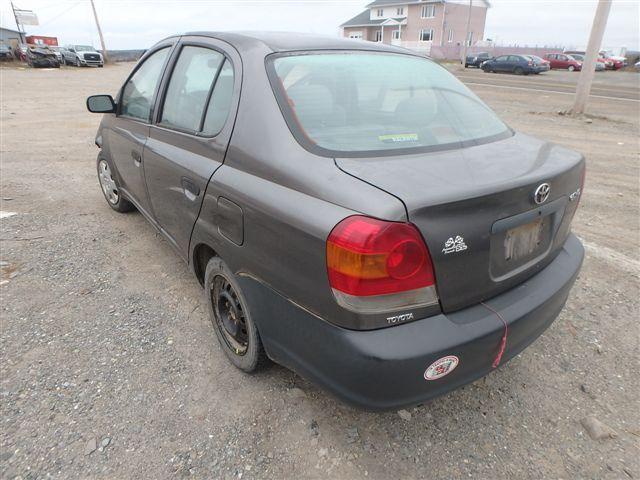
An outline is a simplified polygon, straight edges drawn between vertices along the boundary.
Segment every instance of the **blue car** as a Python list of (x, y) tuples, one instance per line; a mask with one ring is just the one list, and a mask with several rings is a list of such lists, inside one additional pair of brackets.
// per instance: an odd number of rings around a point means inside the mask
[(538, 73), (549, 70), (541, 64), (534, 62), (529, 56), (523, 55), (502, 55), (484, 62), (481, 66), (482, 70), (486, 72), (503, 72), (521, 75), (527, 75), (531, 73)]

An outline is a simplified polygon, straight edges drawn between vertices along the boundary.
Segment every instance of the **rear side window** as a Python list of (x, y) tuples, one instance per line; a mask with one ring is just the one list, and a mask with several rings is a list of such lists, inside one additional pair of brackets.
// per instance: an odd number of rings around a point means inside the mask
[(207, 110), (202, 133), (207, 136), (217, 135), (225, 125), (232, 103), (234, 80), (234, 72), (230, 63), (227, 59), (223, 65), (215, 84)]
[(204, 110), (206, 106), (211, 88), (218, 72), (224, 61), (224, 56), (217, 51), (205, 48), (192, 46), (185, 46), (182, 50), (173, 70), (166, 94), (160, 123), (166, 126), (173, 127), (191, 132), (199, 132)]
[(150, 115), (153, 98), (157, 87), (160, 80), (163, 68), (169, 52), (169, 47), (157, 51), (147, 58), (144, 62), (130, 78), (125, 85), (120, 100), (120, 114), (147, 122), (150, 120)]
[(280, 56), (270, 63), (272, 83), (290, 128), (300, 143), (311, 150), (321, 149), (323, 154), (333, 156), (403, 150), (427, 150), (459, 147), (464, 142), (474, 142), (512, 133), (481, 100), (445, 69), (426, 59), (409, 55), (345, 52)]

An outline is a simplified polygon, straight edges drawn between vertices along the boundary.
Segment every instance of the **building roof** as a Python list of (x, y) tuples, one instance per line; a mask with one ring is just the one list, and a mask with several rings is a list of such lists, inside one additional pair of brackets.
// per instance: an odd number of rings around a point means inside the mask
[[(370, 19), (370, 10), (365, 10), (351, 19), (341, 25), (341, 27), (364, 26), (373, 26), (380, 25), (385, 22), (389, 20), (390, 18)], [(394, 20), (398, 22), (402, 22), (406, 20), (406, 17), (399, 17), (390, 19)]]
[(21, 33), (21, 32), (12, 28), (9, 28), (0, 26), (0, 30), (3, 30), (15, 33)]
[[(463, 3), (468, 5), (468, 2), (465, 0), (375, 0), (367, 5), (366, 4), (366, 8), (371, 8), (388, 6), (405, 5), (413, 4), (444, 3)], [(480, 6), (489, 7), (490, 3), (486, 0), (474, 0), (475, 6)]]

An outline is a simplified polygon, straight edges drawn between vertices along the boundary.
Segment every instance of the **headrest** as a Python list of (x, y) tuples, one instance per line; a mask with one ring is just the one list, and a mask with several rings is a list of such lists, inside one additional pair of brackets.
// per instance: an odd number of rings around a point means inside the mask
[(287, 89), (287, 95), (293, 102), (293, 106), (296, 114), (302, 123), (307, 126), (323, 122), (329, 122), (334, 111), (334, 98), (329, 88), (323, 85), (307, 85), (297, 84)]

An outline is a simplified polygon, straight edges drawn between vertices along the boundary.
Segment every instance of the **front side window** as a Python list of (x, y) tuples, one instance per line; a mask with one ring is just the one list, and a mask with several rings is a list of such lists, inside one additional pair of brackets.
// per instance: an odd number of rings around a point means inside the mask
[(445, 69), (429, 60), (411, 55), (343, 52), (277, 56), (268, 62), (271, 82), (290, 129), (303, 146), (327, 156), (363, 156), (371, 152), (402, 150), (416, 151), (459, 147), (464, 142), (477, 143), (495, 137), (510, 136), (510, 131), (480, 99)]
[(160, 124), (162, 125), (192, 132), (200, 131), (200, 125), (211, 87), (224, 60), (224, 56), (220, 53), (211, 49), (193, 46), (184, 46), (173, 70), (165, 98)]
[(146, 122), (150, 121), (150, 114), (154, 95), (161, 77), (162, 71), (169, 52), (169, 47), (165, 47), (149, 56), (130, 78), (124, 86), (120, 100), (120, 114)]
[(433, 29), (423, 29), (420, 31), (420, 35), (419, 39), (424, 42), (433, 40)]

